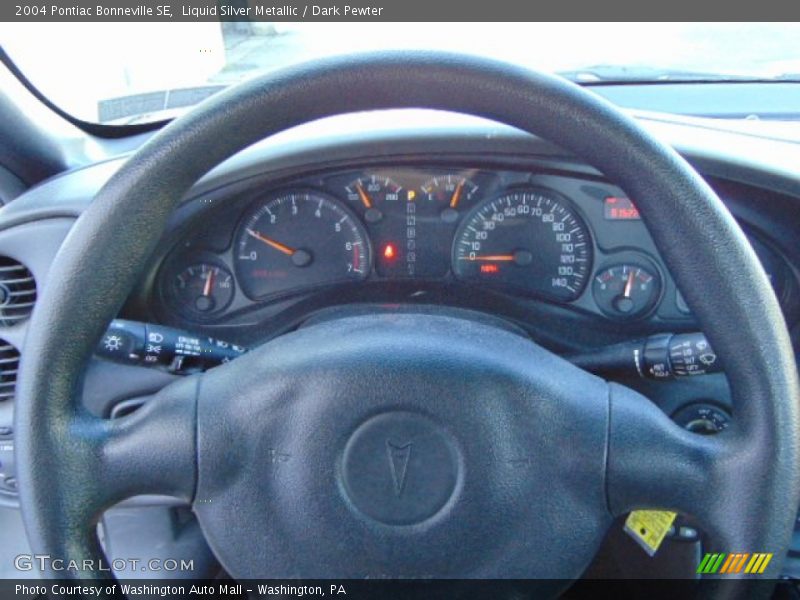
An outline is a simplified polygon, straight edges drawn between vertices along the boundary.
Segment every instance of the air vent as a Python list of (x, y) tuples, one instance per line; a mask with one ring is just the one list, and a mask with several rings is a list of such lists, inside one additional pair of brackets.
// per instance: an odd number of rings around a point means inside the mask
[(0, 256), (0, 326), (11, 326), (25, 319), (30, 315), (36, 300), (36, 282), (31, 272), (22, 264), (8, 257)]
[(0, 402), (13, 399), (15, 395), (15, 390), (20, 356), (18, 351), (13, 345), (0, 338)]

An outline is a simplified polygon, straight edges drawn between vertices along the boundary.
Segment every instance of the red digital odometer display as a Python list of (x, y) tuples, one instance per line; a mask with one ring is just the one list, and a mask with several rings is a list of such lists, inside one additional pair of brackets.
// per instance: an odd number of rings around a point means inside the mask
[(608, 220), (640, 220), (640, 215), (638, 210), (631, 200), (625, 197), (615, 196), (609, 196), (604, 199), (604, 217)]

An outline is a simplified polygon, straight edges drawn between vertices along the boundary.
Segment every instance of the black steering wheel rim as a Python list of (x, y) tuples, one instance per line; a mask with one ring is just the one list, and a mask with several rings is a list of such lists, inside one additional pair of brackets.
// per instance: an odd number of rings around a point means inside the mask
[[(276, 132), (323, 117), (363, 110), (398, 108), (433, 108), (487, 117), (547, 138), (591, 163), (636, 199), (647, 227), (693, 311), (726, 366), (734, 404), (735, 424), (718, 440), (691, 445), (686, 454), (666, 454), (637, 463), (632, 454), (609, 455), (608, 502), (619, 513), (642, 505), (662, 506), (666, 496), (678, 508), (705, 505), (719, 551), (775, 552), (768, 575), (776, 573), (789, 542), (800, 491), (798, 471), (798, 384), (792, 349), (780, 309), (759, 262), (738, 226), (713, 191), (682, 158), (613, 106), (575, 85), (555, 77), (488, 60), (444, 53), (402, 52), (336, 58), (281, 70), (228, 89), (170, 124), (133, 155), (107, 183), (75, 225), (54, 262), (49, 278), (30, 322), (20, 374), (16, 418), (18, 474), (23, 515), (33, 551), (80, 561), (98, 559), (102, 554), (92, 526), (103, 509), (131, 493), (156, 490), (192, 500), (198, 473), (190, 458), (176, 465), (142, 450), (125, 475), (138, 472), (142, 480), (130, 484), (115, 470), (120, 456), (132, 453), (127, 430), (146, 420), (147, 410), (131, 425), (115, 426), (87, 415), (79, 404), (81, 376), (97, 340), (136, 282), (174, 207), (200, 176), (241, 149)], [(186, 436), (171, 435), (176, 455), (194, 456), (195, 433), (184, 421), (193, 417), (172, 405), (167, 392), (157, 421), (144, 426), (149, 431), (175, 428)], [(659, 482), (659, 473), (685, 467), (691, 480), (693, 464), (702, 464), (714, 500), (703, 497), (702, 481), (693, 481), (691, 490), (678, 496)], [(616, 432), (628, 447), (645, 447), (659, 435), (645, 424), (642, 429)], [(734, 472), (751, 472), (753, 477), (733, 477)], [(755, 508), (768, 517), (752, 519)], [(102, 578), (105, 573), (79, 574)]]

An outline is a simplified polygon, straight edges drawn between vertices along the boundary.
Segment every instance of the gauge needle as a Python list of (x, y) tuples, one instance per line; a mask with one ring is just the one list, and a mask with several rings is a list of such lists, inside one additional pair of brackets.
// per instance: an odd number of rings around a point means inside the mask
[(208, 270), (203, 290), (203, 296), (207, 297), (211, 295), (212, 287), (213, 289), (214, 275), (214, 270)]
[(464, 180), (461, 180), (456, 187), (449, 204), (450, 208), (457, 208), (462, 192), (464, 184)]
[(252, 237), (273, 248), (289, 256), (295, 255), (296, 250), (281, 243), (271, 239), (256, 231), (247, 228), (247, 233)]
[(516, 259), (515, 255), (510, 254), (508, 255), (488, 255), (469, 257), (471, 256), (466, 256), (458, 257), (462, 260), (477, 261), (515, 261)]
[(366, 208), (372, 208), (372, 202), (370, 198), (364, 190), (360, 182), (357, 182), (355, 185), (359, 196), (362, 202)]
[(632, 286), (633, 288), (635, 274), (633, 270), (630, 270), (624, 288), (622, 296), (625, 298), (630, 298), (631, 296)]

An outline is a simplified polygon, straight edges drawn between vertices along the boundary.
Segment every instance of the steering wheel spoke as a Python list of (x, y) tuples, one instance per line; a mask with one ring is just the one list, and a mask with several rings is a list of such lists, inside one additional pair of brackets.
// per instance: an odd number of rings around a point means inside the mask
[(687, 431), (673, 422), (649, 400), (629, 388), (611, 383), (610, 388), (610, 413), (608, 475), (609, 505), (613, 514), (620, 516), (637, 509), (666, 509), (689, 515), (702, 529), (705, 552), (770, 553), (778, 548), (762, 547), (762, 541), (751, 526), (753, 519), (761, 519), (770, 512), (768, 495), (761, 490), (760, 482), (769, 477), (759, 465), (763, 457), (749, 444), (743, 430), (734, 426), (719, 435), (705, 436)]
[(679, 509), (694, 508), (696, 499), (707, 492), (707, 487), (716, 475), (715, 468), (726, 451), (724, 443), (712, 436), (702, 436), (688, 432), (674, 423), (648, 399), (629, 388), (611, 382), (609, 386), (610, 408), (608, 474), (609, 502), (612, 511), (619, 515), (635, 508), (668, 508)]
[(97, 472), (93, 475), (99, 484), (98, 495), (105, 504), (117, 502), (135, 495), (150, 494), (173, 496), (182, 500), (191, 501), (196, 481), (196, 447), (195, 424), (197, 388), (201, 379), (200, 375), (173, 383), (156, 394), (134, 413), (118, 419), (108, 420), (95, 420), (89, 428), (100, 433), (97, 439)]
[[(137, 411), (125, 417), (110, 420), (98, 418), (80, 409), (60, 420), (63, 425), (50, 429), (48, 444), (53, 451), (38, 460), (35, 468), (48, 483), (21, 489), (23, 510), (32, 504), (53, 506), (51, 498), (70, 499), (59, 503), (57, 510), (39, 511), (37, 518), (43, 535), (52, 548), (60, 549), (60, 556), (67, 556), (61, 543), (56, 542), (65, 530), (73, 532), (82, 541), (70, 550), (70, 557), (83, 550), (87, 556), (96, 555), (98, 547), (94, 532), (86, 529), (85, 524), (96, 522), (105, 509), (127, 498), (147, 494), (171, 496), (189, 502), (193, 496), (196, 479), (195, 421), (197, 388), (200, 376), (180, 380), (166, 387), (152, 397)], [(18, 447), (22, 460), (26, 460), (30, 449), (24, 437)]]

